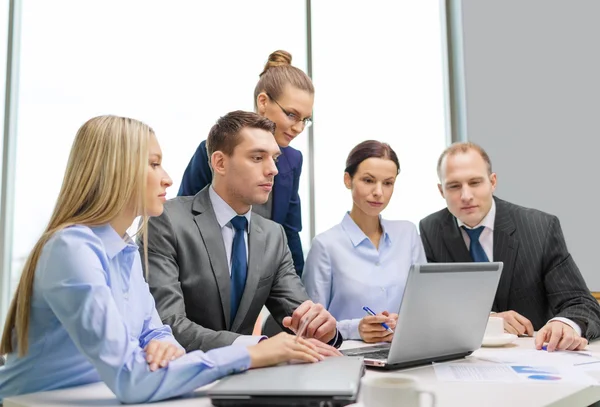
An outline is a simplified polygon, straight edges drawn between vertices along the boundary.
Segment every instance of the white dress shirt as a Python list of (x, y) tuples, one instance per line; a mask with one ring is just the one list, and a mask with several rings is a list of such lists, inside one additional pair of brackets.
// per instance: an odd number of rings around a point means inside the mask
[(460, 229), (467, 248), (470, 248), (470, 238), (466, 231), (462, 228), (475, 229), (484, 225), (484, 229), (481, 233), (479, 240), (490, 262), (493, 262), (493, 234), (496, 211), (495, 201), (492, 199), (492, 205), (489, 211), (479, 224), (472, 228), (463, 223), (462, 221), (457, 218), (457, 224)]
[[(209, 197), (218, 222), (220, 226), (226, 252), (228, 266), (230, 275), (231, 275), (231, 258), (232, 248), (235, 231), (230, 221), (238, 214), (217, 194), (212, 185), (209, 187)], [(244, 238), (246, 249), (246, 256), (248, 261), (248, 241), (249, 227), (251, 219), (251, 209), (243, 215), (247, 220), (247, 229)]]
[[(227, 258), (227, 262), (230, 276), (231, 276), (231, 258), (232, 248), (235, 231), (230, 221), (238, 214), (219, 196), (211, 185), (209, 188), (209, 198), (213, 207), (217, 221), (220, 226)], [(268, 338), (264, 336), (243, 335), (234, 340), (233, 345), (242, 345), (247, 346), (257, 344), (260, 340)], [(248, 239), (251, 217), (251, 209), (243, 215), (247, 218), (248, 224), (244, 237), (246, 249), (246, 256), (248, 260)]]
[[(456, 217), (457, 224), (460, 229), (467, 248), (470, 248), (470, 240), (469, 236), (463, 228), (474, 229), (484, 225), (484, 229), (481, 233), (479, 240), (490, 262), (493, 262), (493, 235), (496, 211), (495, 201), (492, 199), (492, 205), (488, 213), (479, 224), (472, 228), (463, 223), (463, 222)], [(567, 324), (573, 328), (578, 335), (581, 335), (581, 329), (578, 324), (568, 318), (560, 317), (556, 317), (547, 322), (555, 321), (559, 321)]]

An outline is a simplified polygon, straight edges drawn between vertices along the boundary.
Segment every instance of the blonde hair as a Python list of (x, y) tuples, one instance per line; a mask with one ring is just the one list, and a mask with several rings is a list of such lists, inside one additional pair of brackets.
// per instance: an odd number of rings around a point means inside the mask
[(20, 356), (24, 356), (28, 350), (29, 323), (34, 279), (37, 264), (44, 246), (56, 232), (73, 225), (98, 226), (110, 223), (123, 212), (131, 210), (132, 203), (136, 214), (144, 214), (141, 228), (144, 241), (144, 260), (147, 265), (147, 222), (146, 209), (144, 200), (148, 167), (148, 143), (153, 130), (145, 124), (133, 119), (114, 116), (100, 116), (91, 119), (82, 125), (78, 131), (72, 146), (67, 167), (60, 192), (49, 223), (27, 259), (14, 297), (11, 303), (5, 324), (0, 346), (0, 354), (13, 353), (15, 348), (12, 342), (12, 332), (16, 331), (16, 343)]
[(267, 62), (260, 76), (260, 78), (255, 88), (254, 95), (254, 102), (256, 108), (257, 98), (260, 93), (264, 92), (274, 99), (278, 99), (283, 92), (285, 86), (289, 84), (298, 89), (314, 94), (314, 87), (312, 81), (309, 76), (300, 69), (291, 65), (292, 55), (286, 51), (278, 50), (270, 54)]

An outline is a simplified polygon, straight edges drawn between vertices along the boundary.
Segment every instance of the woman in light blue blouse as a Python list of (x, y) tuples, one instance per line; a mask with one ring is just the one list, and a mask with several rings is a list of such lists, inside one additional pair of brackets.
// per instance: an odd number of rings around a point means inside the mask
[(166, 189), (173, 183), (161, 166), (162, 154), (154, 133), (146, 124), (130, 119), (112, 116), (102, 116), (91, 119), (80, 128), (74, 141), (62, 187), (49, 224), (28, 258), (8, 314), (0, 346), (0, 354), (8, 354), (6, 365), (0, 368), (0, 401), (9, 396), (75, 386), (103, 380), (122, 402), (136, 403), (159, 400), (183, 394), (235, 371), (275, 364), (293, 359), (314, 362), (323, 358), (309, 341), (282, 334), (249, 347), (230, 346), (205, 352), (195, 351), (187, 354), (174, 338), (169, 327), (162, 324), (143, 276), (138, 248), (125, 232), (138, 215), (143, 215), (142, 232), (145, 236), (147, 217), (162, 214)]
[[(392, 196), (396, 178), (400, 170), (397, 156), (388, 144), (370, 140), (361, 143), (352, 150), (347, 158), (344, 179), (345, 186), (351, 191), (353, 203), (351, 211), (346, 214), (341, 223), (314, 238), (307, 258), (302, 279), (310, 298), (315, 302), (322, 303), (338, 321), (338, 328), (344, 339), (361, 339), (367, 342), (391, 341), (393, 334), (381, 326), (384, 322), (394, 329), (409, 269), (412, 264), (426, 262), (423, 246), (414, 224), (407, 221), (391, 221), (383, 219), (380, 214), (387, 206)], [(367, 316), (362, 306), (367, 306), (375, 312), (377, 316)]]

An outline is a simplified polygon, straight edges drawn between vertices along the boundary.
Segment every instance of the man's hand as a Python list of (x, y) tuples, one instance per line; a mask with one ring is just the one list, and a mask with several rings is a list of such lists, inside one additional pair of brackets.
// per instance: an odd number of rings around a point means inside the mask
[(146, 352), (146, 361), (150, 366), (150, 370), (154, 371), (161, 367), (166, 367), (169, 362), (178, 358), (185, 354), (185, 350), (170, 342), (157, 340), (151, 340), (144, 349)]
[(537, 334), (535, 338), (535, 345), (536, 349), (540, 350), (545, 342), (548, 342), (547, 351), (551, 352), (557, 350), (582, 350), (587, 346), (588, 342), (585, 338), (583, 338), (569, 325), (560, 321), (551, 321), (544, 326)]
[(309, 323), (304, 334), (305, 338), (315, 338), (322, 342), (327, 343), (331, 341), (335, 337), (336, 331), (336, 321), (330, 313), (320, 304), (316, 304), (309, 300), (307, 300), (298, 307), (293, 313), (291, 317), (285, 317), (282, 321), (283, 326), (297, 333), (302, 321), (307, 320)]
[(531, 337), (533, 336), (534, 330), (531, 322), (526, 318), (518, 313), (514, 311), (510, 310), (510, 311), (501, 312), (493, 314), (491, 316), (504, 318), (504, 330), (509, 333), (517, 335), (527, 335)]
[(395, 329), (397, 322), (398, 314), (391, 314), (386, 311), (373, 316), (367, 316), (361, 319), (358, 327), (359, 333), (363, 341), (367, 343), (384, 342), (391, 342), (394, 334), (386, 330), (381, 324), (385, 323), (393, 330)]

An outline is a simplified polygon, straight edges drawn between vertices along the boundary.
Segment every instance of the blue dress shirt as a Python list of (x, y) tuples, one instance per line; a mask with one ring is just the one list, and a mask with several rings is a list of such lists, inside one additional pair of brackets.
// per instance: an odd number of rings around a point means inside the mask
[(366, 314), (361, 307), (367, 306), (377, 313), (384, 311), (395, 313), (399, 310), (409, 269), (412, 264), (427, 263), (421, 240), (413, 223), (406, 221), (389, 221), (379, 218), (383, 231), (378, 250), (347, 213), (340, 224), (315, 237), (307, 258), (302, 279), (309, 296), (313, 301), (324, 305), (338, 322), (338, 328), (344, 339), (361, 339), (358, 329), (359, 322)]
[(138, 248), (128, 237), (126, 242), (108, 225), (92, 228), (76, 225), (56, 233), (44, 246), (36, 268), (31, 306), (28, 353), (23, 357), (18, 357), (18, 351), (8, 355), (6, 365), (0, 369), (0, 400), (13, 395), (63, 388), (104, 381), (121, 401), (131, 403), (154, 401), (184, 394), (233, 372), (249, 369), (250, 359), (247, 349), (242, 346), (229, 346), (204, 353), (200, 351), (191, 352), (169, 363), (167, 367), (150, 372), (143, 348), (153, 339), (168, 341), (180, 346), (173, 337), (170, 327), (162, 324), (143, 276)]

